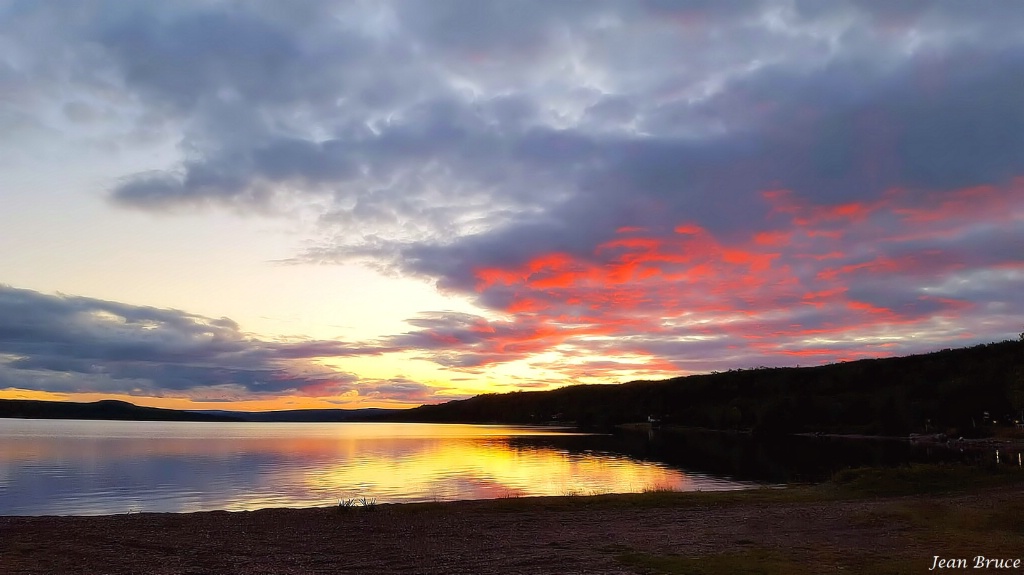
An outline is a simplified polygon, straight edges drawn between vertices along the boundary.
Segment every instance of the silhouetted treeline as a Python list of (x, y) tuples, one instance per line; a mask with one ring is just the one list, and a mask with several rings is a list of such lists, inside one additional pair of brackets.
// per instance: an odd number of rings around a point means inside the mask
[(921, 355), (857, 361), (813, 367), (738, 370), (657, 381), (639, 381), (616, 385), (580, 385), (549, 391), (482, 395), (470, 399), (412, 409), (389, 419), (432, 422), (481, 422), (524, 423), (573, 422), (585, 428), (646, 421), (650, 415), (671, 424), (719, 429), (740, 429), (769, 434), (803, 432), (855, 433), (893, 435), (915, 432), (974, 434), (994, 421), (1019, 418), (1024, 407), (1024, 341), (1008, 341)]
[[(655, 433), (627, 432), (604, 434), (567, 434), (527, 435), (509, 438), (509, 446), (514, 449), (550, 448), (585, 457), (591, 454), (627, 455), (633, 459), (662, 463), (689, 471), (742, 480), (766, 481), (774, 483), (819, 482), (844, 469), (860, 467), (893, 467), (918, 462), (938, 463), (943, 462), (974, 463), (992, 460), (992, 453), (987, 450), (934, 449), (931, 445), (900, 441), (867, 441), (820, 437), (787, 435), (767, 437), (741, 433), (725, 433), (689, 428), (665, 428)], [(1017, 459), (1009, 458), (1015, 466)]]
[(108, 420), (163, 421), (240, 421), (240, 419), (225, 415), (205, 414), (179, 410), (144, 407), (117, 400), (105, 400), (88, 403), (29, 400), (14, 400), (0, 399), (0, 417), (9, 418)]

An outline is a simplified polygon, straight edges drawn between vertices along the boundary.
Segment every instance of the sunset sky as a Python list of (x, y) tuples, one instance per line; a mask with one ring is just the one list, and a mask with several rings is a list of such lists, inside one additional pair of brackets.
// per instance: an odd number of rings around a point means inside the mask
[(0, 397), (80, 400), (112, 398), (163, 407), (267, 409), (420, 405), (491, 392), (658, 378), (736, 368), (806, 365), (914, 353), (1014, 338), (1024, 329), (1024, 3), (1002, 1), (448, 0), (284, 1), (0, 0)]

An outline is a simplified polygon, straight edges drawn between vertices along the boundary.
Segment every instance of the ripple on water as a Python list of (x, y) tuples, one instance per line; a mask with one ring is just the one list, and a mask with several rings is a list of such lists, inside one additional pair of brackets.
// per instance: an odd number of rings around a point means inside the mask
[[(316, 506), (337, 504), (338, 499), (367, 497), (386, 502), (490, 498), (514, 495), (552, 495), (638, 491), (653, 487), (680, 489), (725, 489), (745, 486), (720, 477), (706, 476), (597, 449), (575, 450), (554, 445), (564, 436), (553, 430), (489, 426), (406, 424), (328, 424), (133, 422), (0, 420), (0, 485), (4, 485), (0, 514), (71, 514), (80, 515), (150, 511), (238, 510), (280, 506)], [(538, 443), (512, 441), (526, 437), (546, 439)]]

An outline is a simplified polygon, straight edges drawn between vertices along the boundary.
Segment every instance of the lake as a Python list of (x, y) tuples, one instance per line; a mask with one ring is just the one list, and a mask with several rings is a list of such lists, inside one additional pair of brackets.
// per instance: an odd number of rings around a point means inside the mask
[(755, 483), (730, 479), (722, 474), (700, 473), (631, 455), (608, 444), (609, 436), (575, 434), (554, 429), (501, 426), (395, 423), (198, 423), (0, 419), (0, 515), (87, 515), (137, 512), (180, 512), (336, 505), (339, 500), (373, 498), (379, 503), (643, 491), (647, 489), (722, 490), (750, 487)]

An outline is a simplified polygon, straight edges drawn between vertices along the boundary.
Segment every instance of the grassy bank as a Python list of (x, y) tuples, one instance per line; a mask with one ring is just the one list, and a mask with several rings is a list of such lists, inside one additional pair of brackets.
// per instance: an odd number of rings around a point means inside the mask
[(733, 549), (708, 555), (656, 554), (625, 549), (616, 557), (620, 562), (646, 573), (700, 575), (740, 575), (747, 574), (810, 575), (836, 571), (884, 574), (921, 573), (931, 566), (929, 559), (934, 556), (972, 559), (979, 555), (1019, 558), (1024, 565), (1024, 549), (1019, 545), (1024, 536), (1024, 500), (1003, 501), (996, 505), (964, 506), (954, 497), (966, 493), (1024, 487), (1024, 470), (1011, 467), (982, 468), (959, 466), (914, 465), (892, 469), (864, 468), (838, 472), (830, 481), (819, 485), (777, 490), (721, 494), (700, 494), (690, 499), (689, 503), (700, 501), (722, 505), (749, 505), (756, 502), (776, 504), (891, 499), (890, 505), (860, 510), (846, 517), (850, 526), (882, 529), (895, 527), (920, 547), (934, 550), (931, 556), (909, 555), (905, 551), (883, 548), (862, 550), (854, 554), (841, 546), (804, 546), (798, 541), (784, 549), (762, 545), (750, 539), (736, 539)]

